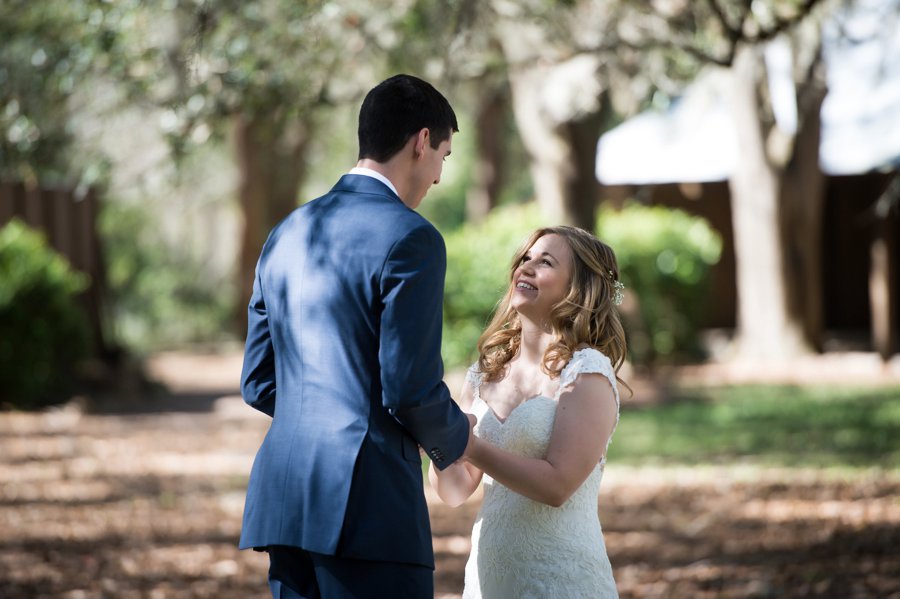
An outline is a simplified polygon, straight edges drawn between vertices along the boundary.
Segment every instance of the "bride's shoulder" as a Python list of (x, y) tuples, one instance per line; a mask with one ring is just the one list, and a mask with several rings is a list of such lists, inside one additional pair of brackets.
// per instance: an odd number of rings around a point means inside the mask
[(573, 353), (571, 358), (560, 374), (563, 384), (572, 382), (578, 374), (587, 373), (596, 373), (614, 377), (614, 370), (610, 359), (602, 352), (596, 348), (585, 345), (576, 349)]
[(586, 345), (582, 345), (575, 349), (569, 362), (567, 367), (575, 363), (587, 364), (598, 363), (611, 363), (610, 359), (601, 351), (599, 349)]
[(477, 360), (466, 370), (466, 381), (472, 388), (476, 388), (480, 387), (484, 377), (483, 373), (479, 369), (479, 364)]

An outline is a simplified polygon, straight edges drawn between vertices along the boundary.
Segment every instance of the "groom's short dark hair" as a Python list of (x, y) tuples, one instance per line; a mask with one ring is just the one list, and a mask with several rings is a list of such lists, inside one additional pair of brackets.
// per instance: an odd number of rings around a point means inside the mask
[(359, 159), (368, 158), (382, 163), (387, 161), (403, 148), (410, 137), (424, 128), (429, 128), (432, 149), (437, 149), (441, 143), (449, 138), (452, 132), (458, 132), (456, 115), (445, 97), (426, 81), (409, 75), (399, 74), (385, 80), (368, 92), (360, 109), (358, 130), (359, 146)]

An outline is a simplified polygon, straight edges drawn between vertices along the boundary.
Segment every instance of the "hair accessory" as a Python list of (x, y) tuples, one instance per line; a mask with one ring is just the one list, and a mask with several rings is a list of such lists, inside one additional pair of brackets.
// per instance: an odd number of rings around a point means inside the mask
[(612, 282), (613, 287), (614, 291), (612, 300), (614, 305), (617, 306), (621, 305), (624, 299), (624, 291), (625, 287), (623, 283), (615, 279), (613, 272), (609, 269), (609, 277)]

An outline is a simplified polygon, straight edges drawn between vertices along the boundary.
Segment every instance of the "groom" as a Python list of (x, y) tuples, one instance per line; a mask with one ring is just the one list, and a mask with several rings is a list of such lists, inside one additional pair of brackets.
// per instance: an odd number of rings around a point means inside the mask
[(432, 598), (434, 561), (419, 449), (421, 445), (441, 470), (462, 456), (472, 435), (470, 422), (453, 401), (442, 379), (441, 345), (442, 305), (446, 258), (444, 242), (437, 230), (415, 211), (431, 185), (439, 182), (443, 160), (450, 154), (452, 133), (459, 130), (455, 115), (447, 100), (426, 81), (400, 74), (379, 84), (367, 94), (359, 113), (359, 163), (325, 195), (300, 207), (272, 230), (259, 259), (248, 314), (248, 328), (242, 376), (242, 395), (248, 404), (272, 417), (272, 423), (252, 466), (239, 546), (269, 551), (269, 583), (274, 597), (375, 597)]

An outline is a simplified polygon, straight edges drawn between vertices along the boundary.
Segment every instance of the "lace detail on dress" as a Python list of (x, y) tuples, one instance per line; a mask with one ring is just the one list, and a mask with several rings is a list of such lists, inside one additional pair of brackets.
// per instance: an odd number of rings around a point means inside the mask
[[(601, 461), (568, 501), (558, 508), (533, 501), (499, 484), (486, 474), (483, 478), (484, 499), (472, 531), (472, 549), (465, 571), (464, 599), (546, 598), (551, 597), (610, 599), (618, 596), (597, 513), (597, 501), (604, 467)], [(537, 396), (520, 403), (501, 424), (480, 396), (482, 378), (475, 365), (467, 373), (467, 379), (473, 390), (473, 411), (478, 418), (474, 434), (501, 448), (527, 457), (542, 458), (546, 455), (555, 418), (558, 397)], [(561, 375), (562, 383), (570, 386), (581, 372), (598, 372), (612, 377), (612, 385), (616, 390), (614, 373), (608, 359), (595, 349), (577, 351)]]
[(560, 375), (560, 388), (555, 396), (557, 400), (562, 390), (573, 383), (579, 374), (586, 373), (596, 373), (605, 375), (610, 382), (615, 393), (617, 404), (619, 403), (619, 398), (615, 373), (610, 359), (598, 350), (591, 348), (585, 348), (574, 352), (570, 361), (563, 369)]

